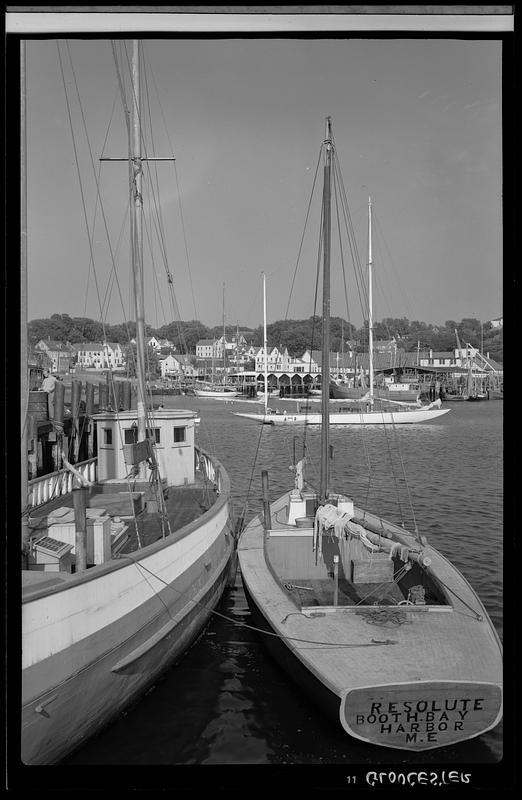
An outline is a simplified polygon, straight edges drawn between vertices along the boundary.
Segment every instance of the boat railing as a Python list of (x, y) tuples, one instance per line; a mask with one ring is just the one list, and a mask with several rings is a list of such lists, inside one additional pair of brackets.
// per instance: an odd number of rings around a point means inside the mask
[[(28, 507), (33, 508), (37, 507), (53, 499), (70, 493), (77, 483), (77, 479), (73, 473), (67, 469), (63, 469), (33, 479), (28, 482)], [(97, 458), (93, 458), (74, 465), (74, 469), (90, 482), (96, 481), (97, 465)]]

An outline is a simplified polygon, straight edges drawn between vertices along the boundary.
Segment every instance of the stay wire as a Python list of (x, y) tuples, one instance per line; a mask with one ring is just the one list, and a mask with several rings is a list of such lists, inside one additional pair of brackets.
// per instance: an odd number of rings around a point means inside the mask
[[(71, 70), (73, 76), (77, 97), (90, 157), (91, 165), (93, 172), (97, 195), (104, 223), (106, 236), (111, 257), (112, 268), (116, 275), (116, 265), (103, 204), (100, 193), (99, 176), (97, 176), (94, 164), (94, 160), (84, 112), (71, 54), (68, 42), (67, 43), (67, 48)], [(87, 221), (85, 202), (76, 148), (74, 133), (67, 92), (59, 43), (57, 41), (57, 46), (65, 92), (71, 130), (71, 133), (77, 166), (87, 231), (91, 260), (100, 310), (101, 323), (105, 342), (107, 338), (103, 310), (103, 304), (101, 300), (99, 287), (92, 244), (92, 239)], [(123, 303), (120, 291), (120, 299), (123, 307)]]
[[(181, 199), (181, 193), (179, 185), (179, 179), (176, 161), (175, 159), (173, 163), (178, 199), (178, 203), (180, 215), (180, 219), (187, 262), (187, 267), (195, 315), (195, 319), (198, 319), (198, 315), (196, 305), (192, 277), (192, 273), (189, 254), (183, 210)], [(174, 148), (170, 138), (170, 135), (154, 75), (154, 71), (150, 68), (150, 72), (155, 90), (159, 108), (165, 127), (165, 131), (169, 145), (171, 154), (174, 159)], [(144, 59), (146, 55), (144, 50)]]
[[(98, 280), (94, 266), (94, 256), (92, 239), (91, 239), (87, 213), (85, 194), (80, 170), (78, 154), (70, 105), (62, 59), (59, 42), (57, 39), (56, 43), (64, 91), (70, 130), (79, 185), (82, 206), (91, 260), (93, 264), (93, 271), (95, 278), (95, 283), (98, 300), (101, 310), (101, 300)], [(103, 331), (105, 341), (106, 339), (105, 322), (101, 320)]]
[(285, 321), (287, 320), (289, 308), (297, 272), (299, 264), (310, 211), (313, 198), (321, 160), (323, 152), (324, 145), (321, 145), (319, 152), (318, 159), (314, 176), (312, 187), (310, 194), (306, 215), (297, 257), (292, 280), (285, 316)]

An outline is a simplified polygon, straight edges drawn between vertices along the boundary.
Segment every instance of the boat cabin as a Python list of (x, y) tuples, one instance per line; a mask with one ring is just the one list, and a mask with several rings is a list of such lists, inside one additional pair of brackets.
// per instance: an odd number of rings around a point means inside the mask
[[(161, 476), (169, 486), (177, 486), (194, 483), (195, 477), (194, 448), (194, 428), (196, 413), (186, 409), (165, 409), (154, 411), (147, 431), (155, 446), (154, 451), (157, 459)], [(98, 480), (101, 482), (109, 480), (124, 480), (130, 471), (130, 466), (133, 462), (133, 449), (137, 444), (138, 428), (136, 410), (117, 412), (105, 411), (94, 416), (97, 428), (98, 456)]]

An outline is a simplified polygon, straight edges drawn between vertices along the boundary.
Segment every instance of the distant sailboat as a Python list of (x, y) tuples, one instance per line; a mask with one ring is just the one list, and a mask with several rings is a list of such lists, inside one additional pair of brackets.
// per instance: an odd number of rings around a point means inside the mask
[(216, 382), (214, 374), (214, 355), (213, 358), (212, 383), (203, 383), (194, 388), (194, 393), (198, 398), (217, 399), (230, 399), (239, 396), (238, 387), (227, 384), (226, 375), (226, 337), (225, 314), (225, 288), (223, 285), (223, 377), (220, 383)]
[[(368, 202), (368, 255), (369, 285), (369, 388), (360, 390), (365, 395), (359, 397), (360, 404), (349, 403), (335, 407), (330, 401), (331, 380), (327, 385), (327, 392), (322, 392), (322, 403), (329, 407), (329, 425), (407, 424), (425, 423), (447, 414), (450, 409), (442, 409), (440, 398), (425, 406), (418, 404), (407, 404), (405, 399), (391, 397), (387, 400), (375, 397), (374, 380), (373, 349), (372, 288), (372, 235), (371, 231), (372, 215), (371, 198)], [(262, 414), (251, 412), (233, 412), (238, 416), (265, 424), (280, 425), (293, 425), (297, 424), (314, 425), (321, 425), (323, 417), (320, 411), (283, 410), (276, 413), (268, 411)], [(329, 373), (329, 360), (330, 356), (329, 352), (322, 355), (322, 377), (325, 382)], [(348, 387), (347, 392), (351, 391)]]

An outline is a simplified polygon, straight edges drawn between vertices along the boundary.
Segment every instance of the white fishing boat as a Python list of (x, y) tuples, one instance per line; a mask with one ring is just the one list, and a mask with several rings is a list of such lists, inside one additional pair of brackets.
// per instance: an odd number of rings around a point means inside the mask
[[(271, 503), (267, 471), (262, 472), (264, 511), (247, 525), (239, 538), (238, 557), (248, 603), (264, 643), (287, 672), (349, 736), (379, 746), (414, 752), (449, 746), (480, 735), (498, 725), (502, 715), (502, 656), (500, 640), (479, 597), (462, 574), (416, 530), (411, 531), (357, 506), (347, 493), (330, 488), (329, 406), (325, 396), (322, 408), (319, 490), (309, 485), (305, 471), (308, 456), (295, 464), (295, 486)], [(324, 166), (323, 223), (323, 364), (328, 365), (330, 238), (330, 192), (332, 167), (335, 151), (329, 117), (323, 149)], [(323, 392), (327, 395), (329, 381), (325, 377)]]
[[(22, 380), (22, 636), (22, 709), (21, 760), (26, 765), (47, 765), (59, 761), (112, 720), (151, 686), (160, 674), (179, 659), (204, 628), (234, 572), (235, 542), (230, 503), (230, 483), (223, 466), (195, 445), (193, 429), (198, 417), (193, 411), (175, 408), (148, 410), (144, 372), (145, 334), (141, 248), (142, 174), (148, 159), (142, 149), (144, 138), (140, 123), (140, 67), (144, 66), (140, 43), (134, 41), (127, 59), (131, 62), (132, 92), (121, 99), (132, 112), (132, 133), (125, 159), (129, 167), (134, 244), (132, 248), (138, 348), (136, 410), (102, 411), (94, 416), (99, 456), (73, 465), (64, 459), (65, 469), (27, 481), (27, 381)], [(25, 50), (22, 42), (22, 91), (25, 104)], [(22, 359), (27, 341), (27, 316), (22, 325)], [(22, 273), (26, 267), (24, 226), (22, 230)], [(54, 432), (59, 449), (63, 431), (57, 423)], [(124, 74), (126, 58), (118, 64)]]

